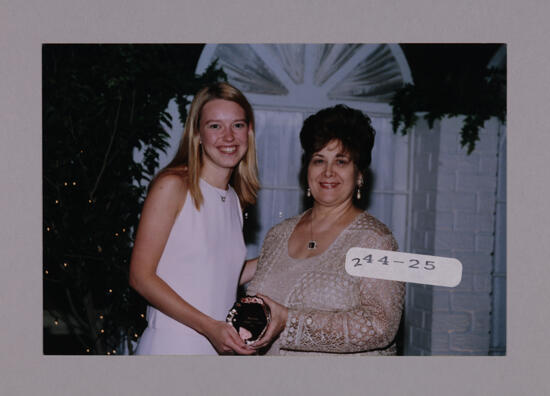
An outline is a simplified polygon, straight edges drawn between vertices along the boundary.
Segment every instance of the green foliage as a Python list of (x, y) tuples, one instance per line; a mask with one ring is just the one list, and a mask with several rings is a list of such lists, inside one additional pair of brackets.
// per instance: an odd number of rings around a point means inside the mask
[(465, 115), (463, 126), (460, 132), (462, 147), (467, 147), (468, 155), (474, 150), (475, 144), (479, 139), (479, 131), (483, 128), (485, 121), (492, 117), (497, 117), (500, 121), (505, 122), (506, 114), (506, 72), (492, 68), (484, 70), (480, 75), (473, 77), (465, 72), (450, 74), (443, 81), (420, 88), (411, 84), (406, 84), (396, 92), (391, 102), (392, 110), (392, 125), (394, 133), (400, 132), (403, 136), (409, 132), (418, 120), (417, 112), (427, 111), (424, 117), (432, 129), (435, 120), (461, 115)]
[[(80, 341), (83, 354), (89, 347), (90, 353), (105, 354), (119, 348), (125, 340), (131, 353), (131, 341), (147, 324), (141, 316), (145, 311), (145, 301), (128, 287), (128, 270), (133, 242), (146, 189), (158, 165), (159, 151), (166, 150), (168, 136), (162, 125), (170, 126), (173, 120), (166, 111), (169, 100), (176, 98), (181, 118), (186, 116), (187, 95), (193, 95), (203, 84), (225, 78), (224, 73), (213, 64), (203, 76), (194, 76), (182, 46), (158, 45), (43, 45), (43, 212), (44, 216), (43, 251), (44, 281), (44, 308)], [(142, 163), (134, 162), (134, 150), (141, 150), (145, 155)]]

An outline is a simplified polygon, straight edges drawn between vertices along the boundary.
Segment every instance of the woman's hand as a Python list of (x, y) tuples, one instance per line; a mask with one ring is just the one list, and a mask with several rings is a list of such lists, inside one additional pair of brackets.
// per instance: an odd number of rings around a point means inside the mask
[(245, 343), (231, 324), (221, 321), (212, 320), (207, 327), (204, 333), (216, 350), (222, 355), (235, 353), (243, 355), (250, 355), (256, 353), (255, 349), (248, 346)]
[(271, 320), (265, 333), (263, 337), (251, 345), (255, 348), (259, 349), (264, 347), (268, 345), (283, 331), (286, 326), (288, 315), (288, 308), (278, 303), (266, 296), (261, 294), (257, 294), (257, 296), (262, 298), (269, 307), (271, 312)]

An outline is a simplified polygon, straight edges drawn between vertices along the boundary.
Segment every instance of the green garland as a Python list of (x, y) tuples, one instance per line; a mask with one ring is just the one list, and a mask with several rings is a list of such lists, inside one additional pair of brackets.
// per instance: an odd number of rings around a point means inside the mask
[(435, 120), (439, 120), (445, 117), (452, 117), (460, 115), (466, 115), (460, 132), (461, 138), (461, 147), (467, 147), (468, 155), (475, 149), (475, 145), (479, 138), (479, 133), (488, 119), (496, 116), (503, 124), (506, 119), (506, 72), (495, 68), (485, 69), (482, 75), (473, 78), (465, 73), (450, 75), (443, 82), (420, 88), (411, 84), (406, 84), (395, 93), (390, 103), (392, 107), (392, 126), (394, 133), (399, 132), (403, 135), (407, 134), (418, 121), (417, 112), (427, 111), (424, 117), (432, 129)]

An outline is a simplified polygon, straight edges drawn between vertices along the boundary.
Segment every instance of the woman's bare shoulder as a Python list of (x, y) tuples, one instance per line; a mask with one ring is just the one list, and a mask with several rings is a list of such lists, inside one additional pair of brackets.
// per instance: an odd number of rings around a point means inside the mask
[(151, 187), (151, 189), (166, 189), (172, 191), (186, 191), (188, 184), (187, 176), (183, 173), (169, 172), (165, 172), (165, 173), (158, 175)]
[(188, 183), (187, 176), (179, 172), (166, 172), (157, 176), (150, 188), (148, 195), (147, 200), (169, 205), (170, 206), (174, 206), (177, 212), (179, 212), (183, 206), (188, 192)]
[(188, 188), (188, 171), (187, 167), (181, 166), (179, 167), (169, 168), (161, 171), (153, 180), (149, 189), (151, 193), (153, 189), (163, 190), (167, 190), (173, 193), (179, 192), (185, 194)]

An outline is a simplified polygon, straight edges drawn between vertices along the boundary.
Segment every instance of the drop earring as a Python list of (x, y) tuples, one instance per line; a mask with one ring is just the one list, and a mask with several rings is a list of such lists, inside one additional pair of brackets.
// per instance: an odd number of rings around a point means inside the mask
[(306, 195), (308, 198), (311, 197), (311, 192), (310, 187), (307, 187), (306, 191)]
[(357, 200), (360, 200), (361, 198), (361, 189), (363, 185), (363, 181), (362, 177), (358, 180), (357, 191), (356, 196)]

